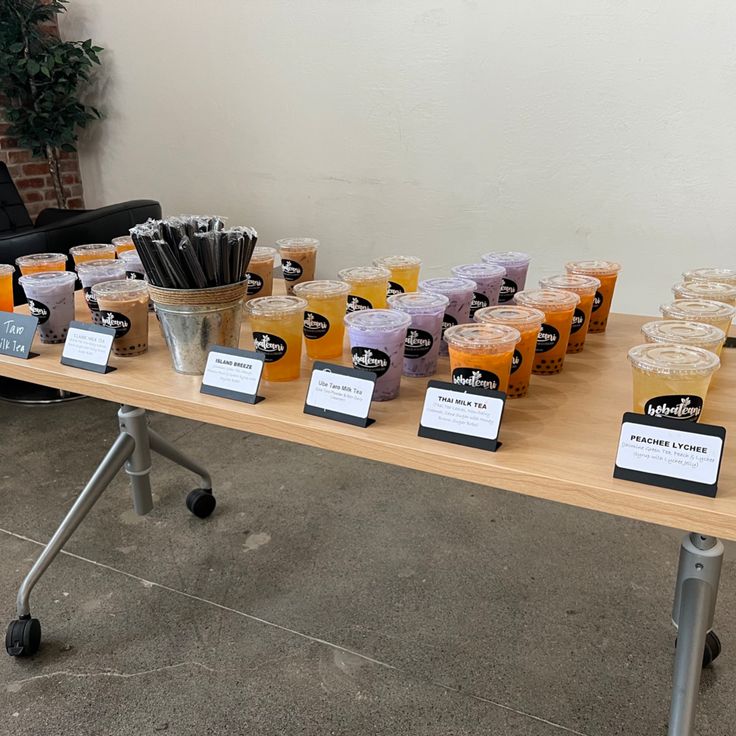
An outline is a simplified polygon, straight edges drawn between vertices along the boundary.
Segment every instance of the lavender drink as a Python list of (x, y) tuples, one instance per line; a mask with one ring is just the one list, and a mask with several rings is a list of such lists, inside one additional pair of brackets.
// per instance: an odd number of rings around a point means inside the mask
[(506, 270), (503, 266), (492, 263), (475, 263), (456, 266), (451, 269), (454, 276), (465, 278), (475, 281), (477, 287), (470, 306), (470, 320), (474, 318), (475, 313), (478, 309), (497, 305)]
[(126, 279), (126, 265), (122, 260), (100, 259), (80, 263), (77, 267), (77, 272), (82, 284), (84, 297), (92, 315), (93, 322), (99, 325), (99, 306), (92, 293), (92, 287), (101, 282)]
[(506, 251), (508, 252), (490, 252), (482, 256), (483, 262), (496, 264), (504, 267), (506, 271), (500, 293), (499, 303), (510, 302), (518, 291), (524, 290), (529, 264), (532, 256), (522, 252)]
[(386, 401), (396, 398), (399, 392), (402, 371), (404, 347), (407, 329), (411, 321), (409, 315), (396, 310), (371, 309), (348, 313), (344, 319), (348, 331), (353, 367), (374, 372), (377, 377), (373, 399), (377, 401)]
[(20, 277), (19, 282), (24, 290), (28, 303), (31, 315), (38, 317), (39, 336), (42, 343), (59, 343), (64, 342), (69, 328), (69, 324), (74, 318), (74, 289), (76, 281), (76, 274), (66, 271), (54, 271), (37, 273)]
[(433, 375), (436, 371), (437, 362), (442, 336), (442, 325), (446, 307), (450, 301), (444, 294), (425, 292), (413, 292), (390, 296), (387, 301), (391, 309), (403, 312), (410, 316), (411, 322), (406, 331), (404, 350), (403, 376), (423, 377)]
[[(449, 302), (445, 310), (442, 327), (442, 337), (447, 327), (470, 322), (470, 306), (477, 288), (476, 283), (469, 279), (454, 277), (456, 278), (436, 278), (425, 280), (419, 282), (419, 291), (443, 294), (448, 297)], [(442, 338), (439, 350), (440, 355), (448, 355), (448, 345)]]

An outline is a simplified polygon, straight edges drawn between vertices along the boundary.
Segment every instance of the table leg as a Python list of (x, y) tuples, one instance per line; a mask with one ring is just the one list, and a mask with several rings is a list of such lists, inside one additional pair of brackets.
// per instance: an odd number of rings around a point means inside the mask
[(722, 543), (715, 538), (692, 533), (685, 536), (681, 546), (672, 618), (678, 632), (678, 636), (674, 666), (673, 687), (668, 736), (692, 736), (694, 727), (698, 692), (702, 668), (716, 658), (720, 652), (720, 644), (712, 629), (724, 549)]

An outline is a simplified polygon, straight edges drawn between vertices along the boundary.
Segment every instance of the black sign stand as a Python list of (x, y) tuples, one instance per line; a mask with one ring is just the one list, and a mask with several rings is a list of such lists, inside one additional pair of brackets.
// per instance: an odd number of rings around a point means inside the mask
[[(109, 357), (112, 347), (112, 343), (104, 365), (100, 363), (94, 363), (66, 357), (62, 354), (60, 361), (62, 365), (68, 366), (103, 374), (107, 374), (116, 370), (116, 368), (108, 365)], [(114, 328), (105, 327), (91, 323), (72, 321), (68, 329), (74, 329), (88, 331), (115, 337), (116, 332)]]
[(30, 350), (38, 324), (38, 317), (10, 312), (0, 312), (0, 354), (26, 360), (39, 356)]
[[(356, 426), (365, 428), (373, 424), (375, 420), (369, 417), (359, 417), (354, 415), (346, 414), (323, 408), (314, 406), (307, 404), (305, 398), (304, 413), (310, 415), (329, 419)], [(376, 374), (370, 371), (363, 370), (319, 361), (315, 361), (312, 371), (325, 371), (340, 375), (349, 376), (373, 382), (373, 391), (375, 388)]]
[[(259, 403), (264, 400), (265, 397), (258, 395), (256, 387), (256, 393), (251, 394), (213, 386), (202, 383), (200, 389), (200, 393), (233, 400), (252, 405)], [(210, 352), (214, 352), (226, 354), (235, 357), (246, 358), (250, 360), (256, 360), (264, 364), (265, 359), (263, 354), (259, 352), (221, 346), (213, 346), (209, 349), (208, 356)], [(261, 379), (259, 376), (259, 386)]]

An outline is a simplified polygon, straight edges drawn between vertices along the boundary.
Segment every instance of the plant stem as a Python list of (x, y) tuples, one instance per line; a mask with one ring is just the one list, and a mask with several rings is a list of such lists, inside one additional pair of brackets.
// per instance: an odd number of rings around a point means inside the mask
[(50, 145), (46, 145), (45, 150), (49, 169), (53, 182), (55, 194), (59, 209), (66, 209), (66, 199), (61, 177), (58, 155), (58, 151)]

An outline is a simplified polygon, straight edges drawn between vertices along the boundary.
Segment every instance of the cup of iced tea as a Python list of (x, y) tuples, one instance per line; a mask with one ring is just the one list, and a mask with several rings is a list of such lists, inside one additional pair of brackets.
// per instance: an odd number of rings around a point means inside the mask
[(29, 275), (35, 273), (50, 271), (62, 271), (66, 269), (67, 259), (67, 255), (56, 253), (39, 253), (22, 256), (16, 259), (15, 263), (20, 271), (21, 275)]
[(346, 313), (371, 309), (381, 309), (386, 307), (388, 284), (391, 273), (388, 269), (376, 266), (361, 266), (339, 270), (338, 277), (349, 285), (349, 291), (347, 299)]
[(649, 416), (696, 422), (700, 419), (712, 376), (720, 365), (720, 360), (713, 352), (697, 347), (674, 344), (646, 343), (632, 348), (628, 354), (633, 372), (633, 411)]
[(81, 262), (77, 268), (77, 273), (82, 284), (83, 294), (91, 313), (94, 322), (99, 324), (99, 306), (91, 290), (96, 284), (108, 281), (125, 280), (127, 276), (125, 262), (121, 260), (100, 259), (100, 260)]
[(298, 284), (294, 288), (294, 294), (307, 302), (303, 317), (303, 330), (308, 358), (315, 360), (322, 360), (340, 357), (343, 352), (344, 330), (344, 317), (349, 286), (341, 281), (317, 280)]
[(573, 292), (581, 298), (574, 312), (570, 336), (566, 353), (578, 353), (583, 350), (589, 327), (595, 296), (601, 286), (601, 281), (596, 277), (577, 274), (565, 274), (548, 277), (540, 280), (539, 285), (544, 289), (559, 289)]
[(135, 245), (130, 235), (124, 235), (112, 239), (111, 242), (115, 249), (117, 256), (120, 257), (122, 253), (135, 250)]
[(499, 265), (505, 268), (505, 273), (499, 295), (499, 303), (511, 302), (517, 292), (524, 290), (531, 257), (528, 253), (509, 251), (495, 251), (487, 253), (482, 256), (482, 261)]
[(736, 313), (736, 307), (721, 302), (705, 300), (682, 299), (660, 306), (660, 311), (666, 320), (680, 320), (700, 322), (713, 325), (721, 329), (727, 337), (732, 320)]
[(253, 298), (258, 297), (271, 296), (273, 291), (273, 275), (275, 259), (278, 254), (275, 248), (257, 246), (254, 249), (247, 267), (246, 276), (248, 286), (245, 301), (246, 302)]
[(720, 355), (726, 336), (722, 329), (711, 324), (681, 320), (656, 320), (645, 323), (642, 327), (641, 331), (646, 342), (651, 343), (681, 344), (699, 347)]
[(319, 239), (301, 237), (299, 238), (287, 238), (276, 241), (276, 245), (280, 253), (282, 272), (288, 294), (292, 294), (294, 286), (298, 283), (314, 280)]
[(149, 304), (148, 283), (140, 280), (129, 280), (124, 279), (97, 283), (92, 288), (92, 295), (98, 305), (99, 311), (94, 321), (102, 326), (115, 329), (115, 337), (113, 341), (113, 353), (117, 356), (126, 357), (139, 355), (146, 352), (148, 347)]
[(39, 335), (41, 343), (52, 344), (64, 342), (71, 322), (75, 315), (74, 292), (76, 277), (74, 273), (67, 271), (34, 272), (20, 277), (19, 281), (26, 295), (30, 314), (38, 318), (38, 327)]
[(690, 281), (675, 284), (672, 289), (675, 299), (701, 299), (720, 302), (731, 305), (736, 306), (736, 285), (732, 285), (727, 283), (710, 281)]
[(597, 260), (585, 260), (567, 263), (565, 268), (567, 273), (591, 276), (600, 279), (601, 285), (595, 295), (592, 310), (588, 331), (590, 333), (600, 333), (605, 332), (610, 312), (618, 274), (621, 268), (620, 264), (611, 261)]
[(701, 281), (725, 283), (736, 286), (736, 269), (732, 268), (699, 268), (682, 273), (683, 282), (697, 281)]
[(453, 275), (459, 277), (469, 279), (475, 282), (476, 288), (471, 302), (469, 315), (471, 320), (479, 309), (498, 304), (501, 290), (506, 271), (504, 267), (491, 262), (458, 265), (450, 269)]
[(104, 259), (115, 259), (116, 255), (116, 250), (115, 245), (111, 244), (87, 244), (75, 246), (68, 250), (73, 259), (76, 266), (86, 261)]
[(416, 292), (418, 283), (421, 264), (421, 259), (415, 256), (392, 255), (374, 259), (373, 265), (387, 269), (390, 273), (387, 292), (388, 297), (396, 294)]
[(470, 279), (457, 277), (449, 278), (439, 277), (420, 281), (418, 287), (421, 292), (439, 293), (448, 297), (448, 302), (443, 319), (442, 330), (442, 338), (439, 353), (441, 355), (448, 355), (448, 345), (444, 338), (444, 333), (448, 327), (470, 322), (470, 307), (477, 289), (476, 283)]
[(246, 312), (249, 316), (255, 350), (264, 355), (265, 362), (263, 375), (265, 380), (272, 382), (278, 382), (295, 380), (300, 377), (304, 312), (308, 302), (304, 299), (296, 296), (270, 296), (251, 299), (246, 305)]
[(13, 312), (14, 308), (13, 285), (13, 275), (15, 270), (14, 266), (7, 264), (0, 264), (0, 311), (9, 312)]

